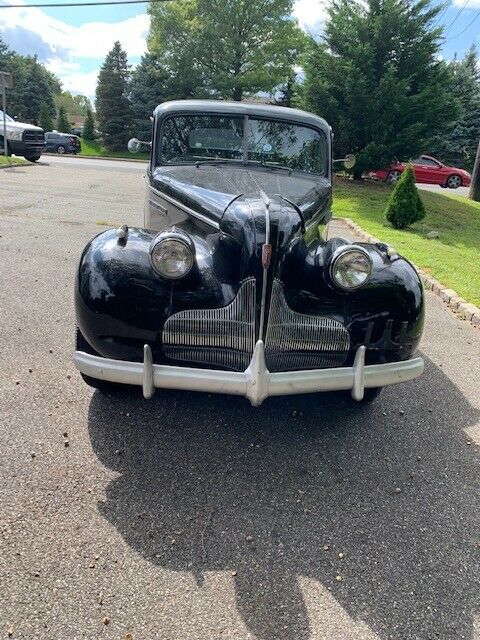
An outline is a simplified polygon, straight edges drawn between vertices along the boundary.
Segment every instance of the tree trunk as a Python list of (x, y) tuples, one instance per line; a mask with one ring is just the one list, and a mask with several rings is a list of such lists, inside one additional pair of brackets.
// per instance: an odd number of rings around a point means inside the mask
[(232, 96), (234, 101), (242, 102), (243, 92), (243, 87), (241, 86), (237, 86), (233, 88)]
[(472, 176), (472, 180), (469, 195), (471, 199), (476, 201), (480, 201), (480, 142), (478, 147)]

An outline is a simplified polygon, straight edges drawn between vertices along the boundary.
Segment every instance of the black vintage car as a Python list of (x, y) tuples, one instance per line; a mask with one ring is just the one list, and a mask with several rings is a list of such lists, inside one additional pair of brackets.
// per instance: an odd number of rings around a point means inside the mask
[[(93, 239), (82, 252), (76, 280), (77, 345), (74, 360), (85, 381), (95, 388), (110, 389), (128, 385), (141, 385), (145, 398), (151, 398), (156, 388), (181, 389), (246, 396), (255, 407), (271, 396), (347, 389), (355, 400), (372, 400), (383, 386), (414, 379), (423, 372), (423, 359), (414, 355), (423, 330), (424, 302), (421, 283), (413, 266), (386, 245), (354, 244), (340, 238), (325, 239), (325, 228), (332, 215), (332, 129), (323, 119), (305, 112), (277, 107), (213, 101), (181, 101), (162, 104), (154, 112), (144, 228), (123, 227), (105, 232)], [(135, 150), (141, 145), (135, 138), (128, 145)]]

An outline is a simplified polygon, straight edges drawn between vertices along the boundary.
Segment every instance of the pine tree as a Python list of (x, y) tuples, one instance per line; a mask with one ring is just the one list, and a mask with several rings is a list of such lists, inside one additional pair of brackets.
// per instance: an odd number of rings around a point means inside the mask
[(68, 120), (67, 115), (64, 108), (62, 104), (58, 109), (57, 122), (57, 127), (56, 125), (57, 131), (63, 133), (71, 133), (71, 126)]
[(105, 147), (111, 151), (125, 150), (131, 132), (132, 118), (131, 107), (128, 97), (130, 73), (126, 54), (117, 40), (106, 57), (105, 61), (100, 70), (96, 92), (96, 112), (98, 125)]
[(357, 162), (353, 174), (359, 178), (363, 172), (387, 165), (393, 160), (413, 157), (428, 148), (428, 143), (432, 136), (446, 127), (456, 114), (456, 102), (450, 92), (450, 73), (447, 65), (439, 59), (442, 28), (435, 25), (442, 7), (429, 0), (332, 0), (323, 43), (311, 42), (304, 64), (305, 80), (300, 96), (300, 105), (325, 117), (334, 128), (336, 155), (342, 156), (350, 152), (357, 153)]
[(52, 114), (48, 106), (44, 104), (42, 104), (39, 115), (39, 126), (46, 132), (51, 132), (53, 128), (53, 119)]
[(442, 161), (455, 166), (459, 166), (471, 171), (473, 166), (480, 136), (480, 80), (478, 66), (478, 56), (476, 48), (472, 46), (462, 61), (455, 60), (449, 65), (453, 75), (451, 86), (451, 94), (457, 98), (460, 107), (458, 116), (453, 122), (446, 124), (432, 142), (430, 151), (434, 155), (439, 157)]
[(156, 106), (165, 101), (181, 97), (176, 94), (175, 88), (172, 84), (171, 78), (164, 65), (155, 54), (147, 53), (142, 58), (140, 63), (134, 71), (130, 85), (130, 95), (132, 106), (134, 135), (143, 140), (150, 140), (151, 130), (150, 118)]
[(91, 141), (95, 140), (95, 124), (93, 114), (91, 109), (87, 107), (87, 110), (84, 124), (82, 137), (87, 141)]
[(389, 199), (385, 213), (387, 220), (397, 229), (404, 229), (425, 217), (425, 209), (416, 185), (413, 165), (409, 163), (397, 183)]

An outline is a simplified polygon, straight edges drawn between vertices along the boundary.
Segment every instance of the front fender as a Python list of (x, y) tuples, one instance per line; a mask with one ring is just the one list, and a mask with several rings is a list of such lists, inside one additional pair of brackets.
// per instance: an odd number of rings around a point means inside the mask
[(149, 230), (130, 228), (126, 239), (119, 239), (114, 230), (105, 231), (88, 243), (82, 254), (76, 275), (75, 290), (75, 303), (77, 323), (81, 332), (96, 352), (105, 357), (127, 360), (141, 360), (143, 356), (143, 345), (149, 342), (157, 362), (162, 361), (161, 338), (164, 322), (171, 315), (182, 310), (196, 308), (214, 308), (228, 305), (234, 299), (239, 285), (232, 282), (226, 270), (217, 268), (218, 257), (223, 251), (218, 234), (205, 238), (189, 230), (189, 234), (194, 243), (196, 255), (196, 265), (190, 274), (179, 283), (162, 279), (151, 266), (149, 254), (151, 244), (157, 233)]

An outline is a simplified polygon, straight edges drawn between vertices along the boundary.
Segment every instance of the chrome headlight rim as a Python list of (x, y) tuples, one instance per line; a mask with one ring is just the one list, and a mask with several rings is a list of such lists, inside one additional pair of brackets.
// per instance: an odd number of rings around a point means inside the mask
[[(330, 278), (335, 287), (345, 292), (349, 292), (356, 291), (366, 285), (370, 281), (373, 274), (373, 261), (368, 251), (362, 246), (354, 244), (349, 244), (340, 247), (334, 251), (331, 260), (329, 271)], [(335, 276), (335, 268), (338, 263), (338, 260), (347, 253), (360, 253), (366, 258), (369, 268), (366, 279), (357, 285), (353, 286), (346, 286), (339, 282)]]
[[(155, 237), (151, 244), (149, 252), (150, 263), (155, 273), (164, 279), (171, 282), (180, 281), (187, 277), (191, 272), (196, 262), (195, 255), (195, 247), (190, 237), (186, 234), (175, 231), (163, 232)], [(190, 257), (188, 268), (177, 275), (167, 273), (160, 270), (155, 262), (154, 255), (161, 245), (168, 242), (175, 242), (181, 245), (189, 251)]]

